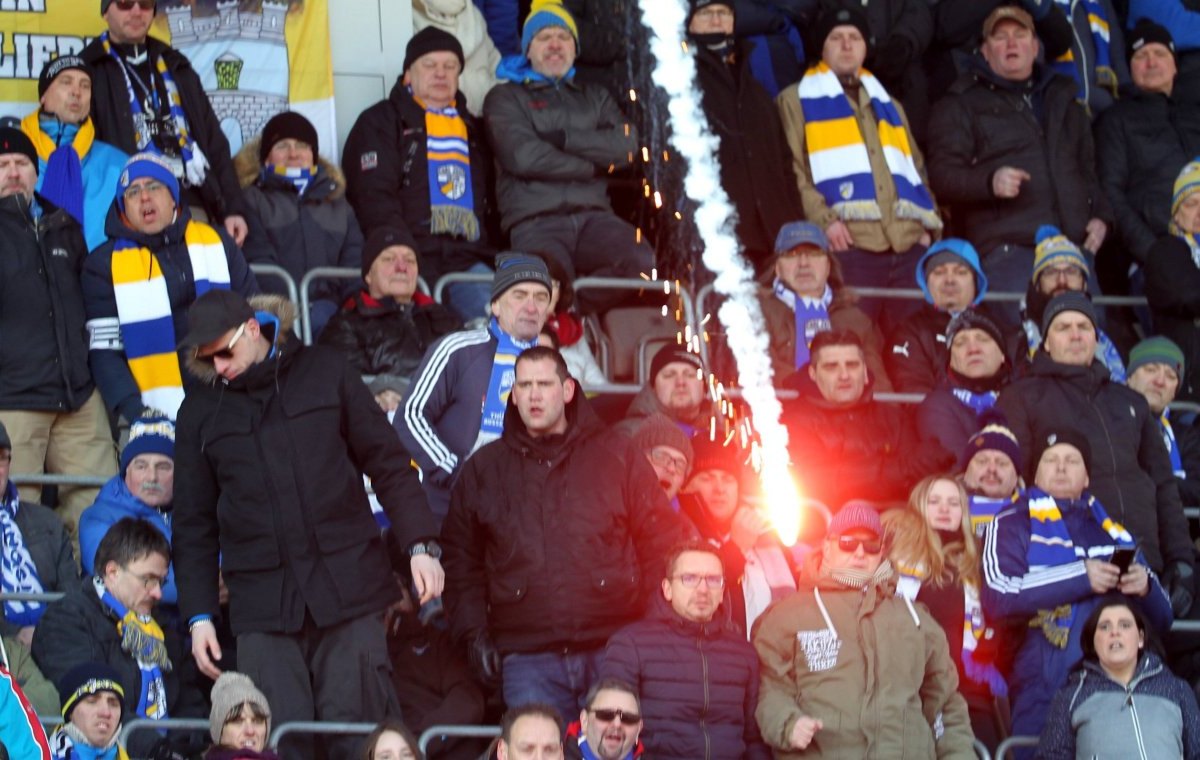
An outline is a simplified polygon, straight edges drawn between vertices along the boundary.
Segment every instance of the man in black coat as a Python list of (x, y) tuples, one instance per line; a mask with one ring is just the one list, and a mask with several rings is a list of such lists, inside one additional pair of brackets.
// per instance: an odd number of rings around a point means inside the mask
[[(984, 22), (980, 52), (971, 59), (969, 68), (934, 107), (930, 128), (928, 171), (932, 186), (940, 201), (950, 206), (958, 235), (970, 240), (981, 253), (982, 266), (995, 292), (1023, 292), (1030, 278), (1036, 232), (1040, 224), (1051, 223), (1078, 245), (1093, 253), (1099, 249), (1112, 223), (1110, 206), (1099, 187), (1091, 129), (1087, 114), (1076, 101), (1076, 83), (1037, 62), (1040, 45), (1031, 15), (1017, 6), (997, 7)], [(1001, 311), (1007, 324), (1018, 324), (1016, 305), (1006, 305)]]
[[(198, 75), (185, 55), (148, 34), (157, 4), (100, 2), (100, 10), (108, 29), (82, 50), (80, 55), (92, 68), (92, 117), (98, 138), (132, 155), (144, 151), (158, 152), (170, 161), (177, 179), (185, 189), (185, 204), (203, 211), (214, 226), (222, 225), (240, 247), (248, 231), (243, 200), (228, 143)], [(174, 112), (172, 103), (177, 98), (180, 109)], [(165, 73), (158, 70), (160, 60), (164, 65)]]
[[(48, 472), (59, 474), (109, 477), (116, 474), (117, 461), (106, 412), (88, 366), (88, 347), (80, 274), (88, 252), (81, 227), (69, 214), (36, 193), (38, 158), (30, 139), (17, 129), (0, 128), (0, 335), (0, 419), (14, 442), (12, 471), (22, 474)], [(80, 513), (94, 500), (98, 489), (60, 487), (59, 494), (66, 524), (74, 533)], [(24, 486), (21, 493), (27, 501), (39, 501), (41, 487)]]
[(771, 754), (762, 741), (754, 714), (759, 692), (758, 660), (744, 633), (731, 622), (728, 610), (722, 606), (722, 590), (726, 580), (720, 556), (711, 544), (697, 541), (674, 550), (668, 561), (660, 595), (656, 595), (647, 618), (618, 631), (609, 641), (601, 674), (640, 686), (644, 730), (642, 737), (650, 757), (681, 760), (703, 757), (767, 759)]
[[(33, 637), (32, 655), (45, 677), (56, 684), (79, 663), (100, 662), (116, 670), (125, 686), (125, 714), (131, 718), (197, 717), (202, 698), (181, 688), (181, 671), (184, 660), (180, 637), (173, 627), (162, 623), (156, 614), (171, 557), (170, 546), (161, 532), (148, 521), (126, 517), (112, 526), (96, 551), (96, 575), (85, 580), (47, 610)], [(127, 749), (139, 758), (158, 740), (153, 732), (144, 732)]]
[(1126, 254), (1135, 262), (1144, 264), (1154, 240), (1167, 233), (1171, 210), (1172, 186), (1181, 169), (1200, 152), (1200, 104), (1174, 97), (1177, 70), (1174, 43), (1167, 29), (1143, 17), (1129, 34), (1130, 68), (1134, 87), (1102, 116), (1097, 125), (1096, 138), (1099, 176), (1115, 213), (1118, 232)]
[(1034, 451), (1034, 442), (1053, 430), (1072, 426), (1086, 436), (1094, 454), (1089, 487), (1114, 519), (1126, 527), (1138, 541), (1149, 565), (1159, 576), (1171, 599), (1176, 616), (1185, 615), (1192, 602), (1194, 561), (1179, 493), (1159, 426), (1143, 395), (1111, 380), (1109, 371), (1096, 357), (1096, 316), (1087, 294), (1070, 290), (1053, 298), (1045, 309), (1042, 326), (1043, 345), (1034, 358), (1029, 375), (1007, 386), (995, 404), (1005, 415), (1022, 451)]
[[(427, 281), (432, 284), (444, 274), (459, 272), (491, 273), (495, 254), (491, 156), (479, 121), (467, 110), (465, 96), (457, 88), (464, 61), (462, 46), (452, 34), (429, 26), (412, 37), (406, 49), (403, 77), (396, 82), (387, 98), (362, 112), (350, 132), (342, 155), (342, 166), (347, 182), (347, 195), (365, 235), (382, 226), (407, 230), (415, 240)], [(459, 124), (467, 137), (454, 148), (465, 153), (461, 162), (442, 162), (436, 170), (443, 187), (430, 187), (427, 114), (449, 116)], [(465, 322), (486, 315), (489, 298), (488, 284), (462, 283), (447, 288), (447, 302)]]
[(442, 529), (447, 573), (446, 604), (453, 636), (468, 644), (473, 666), (489, 680), (502, 676), (504, 701), (511, 706), (540, 700), (556, 707), (565, 722), (577, 717), (585, 692), (595, 678), (608, 636), (639, 617), (661, 574), (662, 561), (684, 532), (642, 452), (624, 436), (606, 430), (575, 385), (560, 354), (551, 348), (532, 347), (518, 356), (501, 438), (477, 450), (464, 464), (452, 490), (450, 510)]
[[(238, 640), (238, 669), (252, 675), (269, 700), (275, 720), (378, 721), (397, 712), (381, 613), (398, 598), (385, 545), (367, 501), (362, 474), (369, 475), (397, 542), (410, 556), (409, 566), (422, 604), (440, 595), (443, 579), (434, 523), (407, 454), (361, 380), (334, 350), (301, 346), (287, 331), (295, 311), (279, 297), (259, 297), (257, 310), (233, 291), (213, 290), (198, 300), (189, 313), (185, 348), (192, 357), (188, 367), (204, 384), (185, 400), (177, 424), (174, 546), (181, 613), (191, 626), (193, 654), (202, 672), (216, 679), (221, 655), (212, 618), (218, 613), (218, 570), (228, 588), (230, 625)], [(358, 740), (330, 741), (332, 757), (350, 757)], [(305, 757), (312, 747), (293, 746), (284, 754)]]
[(773, 100), (754, 77), (749, 64), (749, 42), (734, 39), (734, 0), (693, 0), (687, 26), (689, 39), (695, 43), (698, 85), (702, 94), (702, 105), (710, 127), (720, 140), (719, 159), (722, 185), (736, 207), (738, 217), (737, 234), (747, 257), (761, 274), (774, 252), (773, 244), (776, 231), (802, 212), (793, 168), (792, 159)]

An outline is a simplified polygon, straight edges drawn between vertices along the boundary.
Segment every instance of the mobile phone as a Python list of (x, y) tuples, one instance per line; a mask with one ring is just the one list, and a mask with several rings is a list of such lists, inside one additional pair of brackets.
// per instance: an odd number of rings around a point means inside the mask
[(1115, 549), (1111, 557), (1110, 562), (1118, 567), (1121, 573), (1125, 574), (1129, 569), (1136, 556), (1138, 549), (1137, 545), (1134, 547), (1123, 547)]

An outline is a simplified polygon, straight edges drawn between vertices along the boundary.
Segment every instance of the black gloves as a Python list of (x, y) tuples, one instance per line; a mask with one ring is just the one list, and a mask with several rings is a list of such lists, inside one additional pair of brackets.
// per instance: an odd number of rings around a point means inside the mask
[(1169, 596), (1173, 612), (1177, 619), (1185, 617), (1191, 609), (1194, 597), (1194, 571), (1192, 566), (1183, 561), (1176, 561), (1166, 566), (1161, 575), (1162, 584)]
[(498, 684), (501, 678), (502, 666), (501, 656), (485, 629), (481, 629), (473, 634), (468, 642), (468, 653), (470, 664), (479, 679), (486, 684)]

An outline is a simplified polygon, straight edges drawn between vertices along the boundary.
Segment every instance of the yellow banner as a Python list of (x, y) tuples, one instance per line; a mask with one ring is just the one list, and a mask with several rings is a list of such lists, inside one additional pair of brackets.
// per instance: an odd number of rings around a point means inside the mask
[[(327, 0), (160, 0), (151, 35), (171, 44), (187, 56), (200, 77), (233, 148), (258, 133), (269, 116), (287, 109), (302, 111), (315, 124), (324, 145), (332, 145), (333, 120), (333, 84)], [(0, 0), (0, 114), (23, 115), (36, 107), (38, 77), (45, 63), (60, 55), (78, 52), (106, 29), (98, 0)]]

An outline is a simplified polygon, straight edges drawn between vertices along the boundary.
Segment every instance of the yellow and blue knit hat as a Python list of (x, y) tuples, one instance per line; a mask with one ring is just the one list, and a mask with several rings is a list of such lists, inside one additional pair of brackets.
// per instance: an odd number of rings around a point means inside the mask
[(1177, 178), (1174, 185), (1172, 198), (1171, 215), (1175, 215), (1183, 201), (1192, 194), (1200, 190), (1200, 157), (1194, 159), (1184, 166)]
[(116, 694), (123, 707), (125, 692), (119, 675), (115, 669), (103, 663), (89, 662), (78, 665), (65, 674), (57, 685), (59, 694), (63, 701), (62, 714), (64, 720), (69, 722), (74, 708), (82, 699), (103, 691), (109, 691)]
[(533, 37), (545, 28), (555, 26), (566, 28), (572, 35), (575, 42), (577, 56), (580, 48), (578, 30), (575, 20), (569, 11), (562, 5), (561, 0), (533, 0), (530, 12), (523, 26), (521, 45), (522, 53), (527, 56)]
[(1055, 264), (1070, 264), (1081, 268), (1086, 278), (1090, 274), (1090, 268), (1085, 257), (1079, 248), (1057, 228), (1051, 225), (1042, 225), (1037, 229), (1035, 255), (1031, 281), (1036, 283), (1043, 270)]

